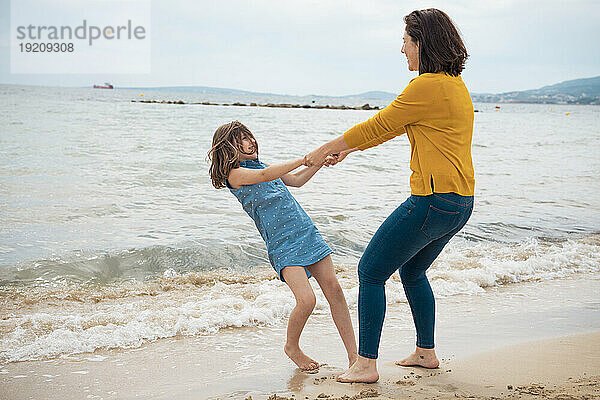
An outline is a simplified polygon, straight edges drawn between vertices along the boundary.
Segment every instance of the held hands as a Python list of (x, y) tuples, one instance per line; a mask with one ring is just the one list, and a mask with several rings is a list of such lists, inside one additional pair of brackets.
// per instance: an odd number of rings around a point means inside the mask
[(311, 152), (304, 157), (305, 165), (311, 167), (309, 166), (318, 165), (323, 165), (328, 155), (320, 150), (321, 149), (316, 149)]
[(308, 157), (308, 155), (304, 156), (302, 160), (302, 165), (309, 167), (315, 165), (333, 166), (333, 165), (337, 164), (340, 160), (338, 160), (339, 155), (337, 154), (332, 154), (328, 156), (327, 156), (323, 162), (324, 163), (318, 164), (309, 164)]
[[(356, 148), (353, 149), (345, 150), (338, 153), (333, 153), (328, 155), (320, 153), (318, 149), (304, 156), (303, 164), (307, 166), (318, 165), (332, 166), (344, 160), (350, 153), (359, 150)], [(315, 162), (321, 160), (321, 162)]]

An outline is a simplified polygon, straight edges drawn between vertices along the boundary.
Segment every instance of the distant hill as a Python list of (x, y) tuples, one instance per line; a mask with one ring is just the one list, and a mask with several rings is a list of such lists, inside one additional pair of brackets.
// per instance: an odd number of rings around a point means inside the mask
[(368, 92), (364, 92), (359, 94), (340, 96), (343, 97), (348, 97), (369, 98), (373, 99), (390, 100), (397, 98), (397, 94), (381, 91), (370, 91)]
[(480, 94), (472, 93), (471, 95), (474, 102), (522, 103), (570, 104), (600, 104), (600, 76), (596, 77), (565, 81), (557, 84), (542, 87), (542, 88), (523, 91), (516, 91), (497, 94)]
[[(598, 77), (570, 80), (536, 89), (495, 94), (483, 93), (470, 93), (474, 102), (503, 103), (538, 103), (561, 104), (600, 104), (600, 75)], [(192, 93), (196, 95), (217, 96), (225, 96), (233, 99), (237, 97), (244, 98), (264, 98), (270, 101), (286, 103), (291, 101), (299, 103), (340, 104), (348, 103), (357, 105), (367, 103), (384, 106), (390, 103), (399, 94), (381, 91), (371, 91), (358, 94), (339, 96), (308, 95), (300, 96), (255, 92), (234, 89), (197, 86), (174, 86), (170, 87), (132, 88), (122, 88), (127, 89), (165, 91), (176, 93)]]
[(354, 94), (341, 96), (307, 95), (301, 96), (269, 93), (263, 92), (254, 92), (235, 89), (208, 87), (202, 86), (173, 86), (169, 87), (160, 87), (120, 88), (123, 89), (150, 90), (160, 90), (172, 92), (190, 92), (203, 94), (244, 95), (251, 95), (289, 98), (289, 97), (312, 98), (320, 99), (323, 98), (356, 98), (367, 99), (390, 100), (396, 98), (397, 94), (381, 91), (371, 91), (358, 94)]
[(213, 94), (234, 95), (238, 94), (243, 95), (268, 95), (272, 96), (276, 94), (254, 92), (235, 89), (198, 86), (169, 86), (167, 87), (134, 87), (120, 88), (123, 89), (148, 90), (156, 90), (174, 92), (187, 92), (203, 94)]

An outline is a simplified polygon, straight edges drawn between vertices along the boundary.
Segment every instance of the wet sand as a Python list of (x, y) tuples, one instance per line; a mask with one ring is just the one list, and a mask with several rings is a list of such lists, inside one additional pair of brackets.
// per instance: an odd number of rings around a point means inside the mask
[[(220, 331), (216, 335), (159, 340), (135, 349), (102, 350), (47, 360), (19, 362), (0, 365), (0, 399), (245, 399), (292, 398), (296, 399), (375, 398), (386, 399), (409, 398), (522, 398), (586, 399), (600, 398), (600, 306), (597, 295), (600, 291), (600, 279), (583, 278), (519, 284), (488, 290), (484, 294), (472, 296), (466, 295), (438, 299), (437, 350), (443, 364), (436, 370), (396, 367), (393, 362), (409, 353), (414, 345), (414, 332), (410, 324), (410, 313), (405, 303), (389, 306), (383, 334), (379, 364), (381, 379), (376, 385), (335, 383), (335, 376), (343, 371), (346, 365), (344, 350), (328, 314), (313, 315), (306, 328), (301, 343), (307, 354), (327, 364), (316, 374), (301, 373), (282, 353), (286, 327), (233, 328)], [(353, 309), (352, 316), (356, 327), (356, 313)]]

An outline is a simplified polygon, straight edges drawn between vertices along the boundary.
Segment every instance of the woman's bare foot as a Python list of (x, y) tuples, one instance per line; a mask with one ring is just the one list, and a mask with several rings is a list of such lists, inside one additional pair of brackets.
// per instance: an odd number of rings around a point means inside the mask
[(376, 359), (370, 359), (358, 356), (358, 358), (347, 371), (337, 377), (337, 381), (344, 383), (360, 382), (363, 383), (375, 383), (379, 378), (379, 376), (376, 365)]
[(426, 368), (433, 369), (438, 367), (440, 363), (436, 356), (434, 349), (424, 349), (417, 347), (414, 353), (400, 361), (396, 361), (396, 365), (407, 367), (412, 366), (418, 366)]
[(302, 370), (306, 371), (313, 370), (319, 368), (320, 364), (303, 353), (299, 347), (294, 347), (286, 345), (284, 349), (285, 354)]

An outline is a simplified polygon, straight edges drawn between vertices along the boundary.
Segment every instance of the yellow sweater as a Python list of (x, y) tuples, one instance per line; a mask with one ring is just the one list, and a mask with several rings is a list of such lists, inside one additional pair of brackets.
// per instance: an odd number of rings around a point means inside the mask
[(453, 77), (444, 73), (425, 73), (413, 79), (401, 94), (388, 106), (371, 118), (345, 132), (344, 139), (350, 148), (357, 147), (361, 150), (373, 147), (402, 134), (407, 133), (411, 146), (411, 156), (410, 167), (413, 172), (410, 178), (411, 191), (412, 195), (428, 195), (434, 193), (455, 193), (465, 196), (472, 196), (474, 192), (474, 172), (471, 154), (471, 146), (474, 114), (472, 102), (469, 93), (460, 76)]

